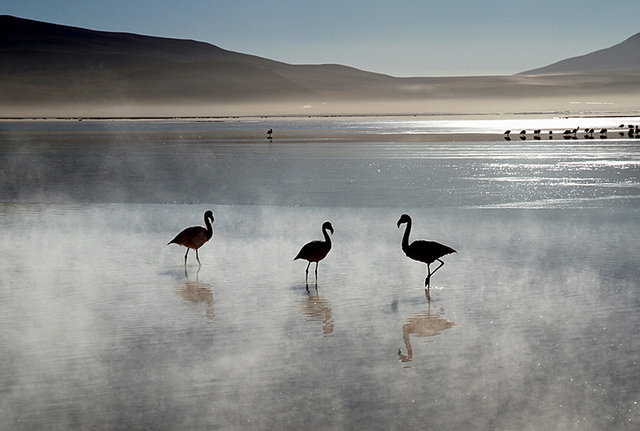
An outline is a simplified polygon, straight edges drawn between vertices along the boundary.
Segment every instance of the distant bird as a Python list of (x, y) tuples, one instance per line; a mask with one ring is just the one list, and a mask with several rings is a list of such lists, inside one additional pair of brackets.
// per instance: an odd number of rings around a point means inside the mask
[(271, 127), (267, 132), (267, 137), (268, 139), (272, 139), (272, 135), (273, 131)]
[(539, 140), (541, 139), (540, 135), (541, 131), (540, 129), (536, 129), (533, 131), (534, 135), (533, 137), (535, 140)]
[[(457, 252), (450, 247), (433, 241), (417, 240), (409, 243), (409, 237), (412, 226), (412, 218), (407, 214), (403, 214), (397, 222), (397, 226), (399, 229), (402, 223), (407, 223), (402, 241), (402, 249), (407, 257), (427, 264), (428, 270), (428, 274), (425, 280), (425, 286), (428, 292), (430, 281), (430, 277), (445, 264), (440, 258), (448, 254)], [(437, 260), (441, 264), (432, 272), (430, 269), (430, 264)]]
[(549, 131), (548, 136), (549, 139), (553, 139), (553, 131)]
[(526, 130), (522, 130), (520, 133), (520, 139), (525, 140), (526, 138)]
[(327, 231), (331, 231), (333, 235), (334, 230), (330, 222), (327, 221), (322, 224), (322, 230), (324, 237), (324, 241), (318, 240), (312, 241), (304, 245), (294, 259), (294, 260), (301, 259), (307, 260), (308, 264), (306, 268), (306, 279), (308, 282), (308, 273), (311, 262), (316, 262), (315, 271), (315, 275), (317, 280), (317, 274), (319, 261), (325, 258), (331, 249), (331, 240)]
[[(624, 132), (625, 131), (621, 130), (618, 132), (620, 136), (624, 136)], [(620, 130), (621, 129), (624, 129), (625, 125), (623, 124), (619, 125)]]
[(174, 243), (183, 246), (187, 248), (184, 259), (185, 259), (185, 266), (186, 266), (189, 249), (195, 249), (197, 262), (201, 265), (198, 254), (198, 249), (213, 237), (213, 229), (211, 224), (214, 220), (213, 212), (211, 210), (207, 210), (204, 214), (204, 219), (206, 228), (199, 226), (194, 226), (186, 228), (182, 231), (173, 239), (167, 245)]
[(580, 127), (578, 127), (574, 129), (571, 131), (571, 133), (573, 139), (577, 139), (577, 133)]
[(594, 129), (591, 129), (588, 128), (584, 129), (584, 138), (587, 139), (593, 139), (593, 137)]
[(504, 138), (505, 140), (509, 140), (511, 139), (510, 136), (511, 130), (508, 130), (504, 132)]

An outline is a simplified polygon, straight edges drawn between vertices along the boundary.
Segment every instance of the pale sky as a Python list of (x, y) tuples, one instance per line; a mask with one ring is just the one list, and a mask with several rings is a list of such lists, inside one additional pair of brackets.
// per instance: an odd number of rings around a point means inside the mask
[(203, 41), (230, 50), (296, 64), (337, 63), (396, 76), (422, 76), (511, 74), (608, 47), (640, 32), (640, 0), (427, 0), (423, 1), (329, 0), (236, 1), (228, 0), (38, 0), (0, 0), (0, 13), (49, 22), (105, 31), (115, 31)]

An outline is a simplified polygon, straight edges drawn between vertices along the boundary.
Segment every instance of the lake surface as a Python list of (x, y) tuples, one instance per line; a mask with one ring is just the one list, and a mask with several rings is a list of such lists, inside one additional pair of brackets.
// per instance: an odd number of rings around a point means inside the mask
[[(446, 127), (432, 122), (321, 121), (265, 122), (0, 122), (0, 304), (0, 429), (373, 429), (508, 430), (517, 429), (636, 430), (640, 422), (640, 141), (634, 139), (473, 142), (377, 142), (277, 138), (279, 130), (349, 130), (353, 133), (410, 133), (441, 127), (453, 132), (469, 126), (457, 121)], [(403, 212), (413, 216), (412, 239), (435, 239), (456, 249), (432, 280), (429, 301), (424, 291), (425, 266), (404, 256), (397, 221)], [(205, 210), (214, 210), (214, 238), (200, 249), (201, 268), (191, 252), (185, 269), (184, 248), (165, 244), (184, 227), (200, 224)], [(333, 249), (320, 264), (317, 284), (312, 270), (305, 284), (305, 262), (292, 260), (304, 242), (323, 238), (319, 227), (327, 219), (334, 225)], [(229, 139), (227, 131), (256, 131), (256, 139)], [(267, 124), (275, 129), (273, 142), (262, 141)], [(478, 130), (501, 129), (504, 124), (473, 124)], [(629, 119), (609, 119), (615, 126)]]

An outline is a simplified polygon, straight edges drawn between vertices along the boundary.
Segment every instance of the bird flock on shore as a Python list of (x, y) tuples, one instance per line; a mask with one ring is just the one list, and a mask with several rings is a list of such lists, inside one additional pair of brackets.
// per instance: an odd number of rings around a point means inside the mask
[[(600, 139), (608, 139), (609, 130), (606, 128), (601, 128), (597, 134), (595, 128), (583, 128), (577, 127), (573, 129), (567, 129), (562, 132), (562, 139), (580, 139), (579, 133), (581, 133), (583, 139), (595, 139), (594, 135), (598, 134)], [(626, 126), (624, 124), (620, 124), (616, 130), (611, 132), (617, 132), (618, 136), (632, 138), (640, 139), (640, 126), (630, 124)], [(533, 139), (538, 140), (542, 139), (541, 133), (542, 133), (541, 129), (536, 129), (532, 131), (533, 133)], [(518, 135), (521, 140), (527, 140), (527, 130), (522, 129)], [(504, 139), (510, 142), (512, 130), (506, 130), (504, 133)], [(549, 130), (547, 135), (549, 139), (554, 139), (554, 130)]]
[[(412, 218), (407, 214), (402, 214), (397, 223), (399, 229), (402, 224), (406, 224), (401, 246), (407, 257), (426, 264), (428, 273), (425, 282), (425, 288), (428, 300), (431, 276), (445, 264), (441, 259), (445, 255), (458, 252), (452, 248), (434, 241), (418, 240), (409, 242), (409, 237), (412, 226)], [(199, 226), (194, 226), (186, 228), (176, 235), (167, 245), (174, 244), (185, 246), (187, 250), (184, 257), (184, 264), (186, 269), (188, 251), (194, 248), (197, 261), (201, 265), (198, 254), (198, 249), (211, 239), (213, 235), (213, 225), (214, 218), (212, 210), (207, 210), (204, 214), (205, 227)], [(316, 289), (317, 287), (318, 263), (327, 256), (332, 247), (331, 237), (328, 232), (335, 233), (331, 222), (327, 221), (322, 224), (323, 240), (316, 240), (306, 243), (293, 260), (301, 259), (309, 261), (304, 274), (308, 291), (308, 274), (311, 263), (315, 262)], [(431, 272), (430, 265), (436, 261), (440, 264)]]

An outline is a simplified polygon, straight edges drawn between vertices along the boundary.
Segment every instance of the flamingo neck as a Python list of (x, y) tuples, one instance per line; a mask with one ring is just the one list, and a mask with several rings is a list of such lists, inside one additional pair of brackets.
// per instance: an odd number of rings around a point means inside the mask
[(205, 217), (205, 223), (207, 232), (210, 238), (212, 236), (213, 232), (213, 230), (209, 217)]
[(404, 250), (408, 248), (409, 244), (409, 237), (412, 225), (412, 221), (411, 220), (407, 222), (407, 226), (406, 226), (402, 241), (402, 249)]
[(328, 229), (324, 228), (326, 229), (323, 229), (323, 233), (325, 240), (325, 241), (329, 246), (331, 245), (331, 241), (330, 237), (328, 233)]
[(407, 354), (406, 359), (411, 360), (413, 355), (411, 342), (410, 341), (410, 332), (411, 334), (410, 328), (408, 324), (403, 325), (403, 339), (405, 346), (407, 350)]

